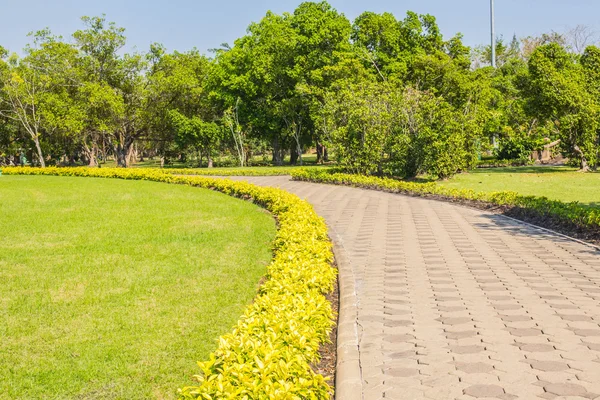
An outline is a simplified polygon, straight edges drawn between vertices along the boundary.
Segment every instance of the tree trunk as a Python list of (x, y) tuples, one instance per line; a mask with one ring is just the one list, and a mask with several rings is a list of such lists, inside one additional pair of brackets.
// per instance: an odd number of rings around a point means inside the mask
[(91, 151), (89, 155), (89, 167), (97, 167), (98, 165), (95, 146), (94, 146)]
[(590, 170), (587, 160), (583, 152), (577, 144), (573, 145), (573, 148), (575, 151), (580, 157), (580, 172), (589, 172)]
[(294, 143), (294, 145), (291, 146), (290, 151), (290, 165), (296, 165), (297, 161), (298, 161), (299, 155), (297, 149), (297, 148)]
[(318, 141), (317, 140), (316, 145), (317, 158), (316, 163), (318, 164), (322, 164), (324, 160), (324, 146)]
[(88, 144), (84, 143), (83, 146), (83, 150), (88, 161), (88, 166), (91, 167), (97, 167), (98, 165), (97, 158), (97, 154), (98, 150), (96, 145), (94, 143), (91, 148), (86, 145)]
[(302, 149), (302, 147), (299, 140), (297, 138), (296, 142), (297, 146), (296, 151), (300, 164), (300, 166), (303, 166)]
[(33, 138), (36, 146), (38, 158), (40, 163), (40, 167), (43, 168), (45, 168), (46, 167), (45, 162), (39, 140), (39, 136), (37, 135), (36, 134)]
[(275, 136), (273, 140), (273, 152), (272, 163), (277, 166), (281, 166), (283, 163), (282, 151), (280, 143), (279, 138), (278, 136)]
[(134, 141), (133, 137), (127, 135), (123, 141), (119, 141), (115, 150), (115, 154), (117, 159), (117, 163), (118, 167), (126, 168), (130, 166), (129, 162), (130, 160), (131, 151)]
[(213, 168), (213, 160), (209, 151), (207, 155), (208, 163), (208, 168)]
[(127, 153), (127, 166), (129, 166), (136, 163), (137, 159), (137, 155), (138, 153), (137, 148), (137, 144), (131, 146), (130, 147)]
[(124, 147), (119, 144), (116, 149), (115, 153), (117, 160), (117, 166), (119, 167), (126, 168), (127, 166), (127, 152)]

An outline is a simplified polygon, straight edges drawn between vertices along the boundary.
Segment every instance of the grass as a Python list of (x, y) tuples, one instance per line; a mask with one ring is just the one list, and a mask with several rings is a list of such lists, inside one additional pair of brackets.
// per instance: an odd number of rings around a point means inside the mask
[(191, 376), (199, 372), (196, 361), (205, 359), (216, 347), (216, 338), (230, 330), (255, 294), (258, 283), (271, 257), (270, 244), (275, 234), (275, 224), (271, 216), (255, 205), (208, 190), (143, 181), (39, 176), (0, 176), (0, 300), (0, 399), (171, 399), (176, 397), (176, 389), (191, 383)]
[(471, 172), (458, 175), (447, 181), (439, 181), (440, 185), (458, 189), (471, 189), (482, 192), (501, 191), (514, 191), (524, 195), (544, 196), (554, 200), (560, 200), (566, 202), (578, 201), (582, 204), (593, 206), (600, 206), (600, 173), (579, 173), (576, 169), (565, 167), (533, 166), (529, 167), (521, 167), (478, 169)]

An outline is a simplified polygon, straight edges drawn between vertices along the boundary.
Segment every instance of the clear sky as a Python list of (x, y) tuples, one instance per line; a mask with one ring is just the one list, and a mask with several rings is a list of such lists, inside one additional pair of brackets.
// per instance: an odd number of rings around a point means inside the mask
[[(26, 33), (48, 27), (54, 32), (67, 37), (82, 26), (78, 18), (84, 15), (95, 16), (105, 13), (108, 19), (126, 28), (129, 51), (134, 47), (145, 52), (151, 42), (160, 42), (170, 50), (186, 51), (194, 46), (203, 52), (224, 42), (231, 43), (238, 37), (244, 34), (249, 22), (258, 21), (268, 9), (278, 13), (294, 10), (301, 0), (144, 0), (0, 0), (0, 45), (18, 53), (28, 41)], [(330, 0), (331, 4), (351, 20), (364, 11), (391, 12), (398, 17), (403, 17), (407, 10), (435, 15), (443, 33), (447, 38), (458, 32), (464, 33), (465, 43), (471, 46), (489, 42), (489, 0)], [(519, 37), (539, 34), (553, 30), (561, 31), (579, 24), (589, 25), (600, 31), (600, 0), (496, 0), (497, 33), (510, 40), (515, 32)]]

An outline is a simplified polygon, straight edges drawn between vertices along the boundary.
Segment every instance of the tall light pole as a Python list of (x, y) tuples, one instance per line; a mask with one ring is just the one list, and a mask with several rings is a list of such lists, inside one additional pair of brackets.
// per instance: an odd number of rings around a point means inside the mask
[(496, 46), (495, 25), (494, 4), (494, 0), (490, 0), (490, 8), (491, 30), (491, 63), (492, 67), (496, 68)]

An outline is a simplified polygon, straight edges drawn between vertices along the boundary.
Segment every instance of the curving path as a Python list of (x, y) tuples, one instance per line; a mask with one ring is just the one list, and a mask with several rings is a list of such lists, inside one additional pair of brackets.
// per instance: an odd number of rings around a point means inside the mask
[(341, 297), (336, 388), (337, 400), (372, 399), (467, 399), (482, 398), (507, 399), (600, 399), (600, 254), (597, 249), (559, 235), (486, 212), (442, 202), (354, 188), (290, 181), (288, 177), (238, 177), (260, 185), (280, 187), (307, 199), (327, 221), (339, 264)]

